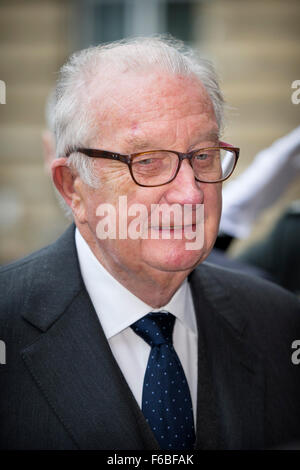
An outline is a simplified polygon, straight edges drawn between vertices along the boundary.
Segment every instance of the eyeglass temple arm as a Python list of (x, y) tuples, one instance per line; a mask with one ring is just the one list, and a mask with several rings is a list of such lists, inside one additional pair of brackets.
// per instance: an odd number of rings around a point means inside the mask
[(97, 150), (93, 149), (77, 148), (72, 148), (72, 149), (67, 150), (66, 157), (69, 157), (71, 153), (77, 152), (82, 153), (90, 157), (95, 158), (103, 158), (120, 161), (125, 163), (128, 164), (130, 163), (130, 158), (129, 156), (116, 153), (114, 153), (107, 151)]

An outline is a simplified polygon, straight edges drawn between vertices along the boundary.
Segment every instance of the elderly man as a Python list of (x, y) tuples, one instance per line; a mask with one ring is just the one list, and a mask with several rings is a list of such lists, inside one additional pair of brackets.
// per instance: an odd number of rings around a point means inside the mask
[(52, 165), (53, 182), (73, 215), (74, 223), (56, 243), (22, 260), (2, 269), (0, 338), (7, 346), (7, 361), (2, 366), (0, 448), (19, 449), (164, 449), (170, 450), (263, 448), (280, 444), (298, 437), (300, 410), (300, 371), (292, 361), (292, 342), (300, 338), (300, 314), (297, 298), (274, 285), (204, 263), (215, 242), (221, 211), (221, 183), (231, 175), (238, 157), (238, 149), (220, 141), (223, 101), (214, 72), (207, 62), (199, 60), (175, 43), (145, 38), (91, 48), (73, 55), (62, 69), (56, 92), (55, 118), (57, 157)]

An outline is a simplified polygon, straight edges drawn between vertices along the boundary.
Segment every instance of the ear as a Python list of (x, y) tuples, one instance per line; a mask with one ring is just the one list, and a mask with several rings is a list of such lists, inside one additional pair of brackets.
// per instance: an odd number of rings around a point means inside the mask
[(86, 216), (85, 207), (83, 193), (83, 184), (79, 176), (73, 173), (71, 169), (66, 165), (67, 159), (65, 158), (61, 158), (53, 160), (51, 167), (53, 181), (57, 189), (66, 202), (72, 210), (74, 217), (81, 223), (86, 223)]

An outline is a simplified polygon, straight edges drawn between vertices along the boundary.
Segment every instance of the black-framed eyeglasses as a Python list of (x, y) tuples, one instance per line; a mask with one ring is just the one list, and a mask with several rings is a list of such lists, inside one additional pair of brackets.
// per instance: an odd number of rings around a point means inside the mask
[(183, 160), (188, 159), (194, 172), (195, 179), (200, 182), (207, 183), (215, 183), (222, 182), (229, 178), (233, 172), (239, 156), (239, 148), (228, 146), (221, 146), (217, 147), (210, 147), (194, 150), (188, 153), (183, 153), (175, 151), (163, 150), (157, 150), (149, 151), (127, 155), (120, 154), (108, 151), (74, 147), (67, 152), (66, 157), (75, 152), (82, 153), (92, 158), (103, 158), (118, 161), (127, 164), (132, 178), (137, 185), (145, 187), (154, 187), (164, 185), (169, 183), (175, 179), (180, 169)]

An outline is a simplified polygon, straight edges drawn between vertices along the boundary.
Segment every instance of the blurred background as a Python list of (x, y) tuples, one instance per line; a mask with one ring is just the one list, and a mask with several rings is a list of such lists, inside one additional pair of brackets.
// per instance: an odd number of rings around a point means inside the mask
[[(29, 253), (56, 239), (69, 224), (58, 205), (43, 159), (42, 133), (45, 128), (45, 102), (55, 82), (58, 70), (71, 52), (88, 46), (129, 36), (168, 32), (196, 47), (203, 56), (211, 59), (219, 72), (226, 101), (233, 108), (228, 116), (224, 139), (241, 149), (241, 156), (234, 176), (238, 176), (251, 162), (258, 152), (300, 124), (300, 106), (291, 102), (291, 83), (300, 78), (300, 0), (83, 0), (0, 0), (0, 79), (6, 83), (6, 104), (0, 104), (0, 199), (1, 223), (0, 264), (6, 263)], [(229, 250), (234, 254), (265, 234), (290, 201), (300, 198), (299, 179), (292, 183), (282, 197), (269, 209), (265, 211), (247, 239), (234, 241)]]

